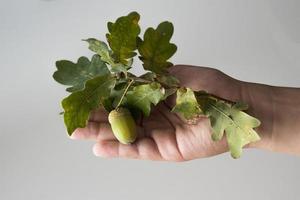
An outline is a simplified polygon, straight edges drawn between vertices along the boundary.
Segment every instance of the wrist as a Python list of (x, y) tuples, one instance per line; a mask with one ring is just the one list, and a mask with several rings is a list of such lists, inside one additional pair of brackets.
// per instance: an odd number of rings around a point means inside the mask
[(273, 151), (287, 153), (296, 155), (300, 155), (300, 147), (299, 143), (300, 139), (300, 105), (299, 107), (300, 92), (300, 88), (277, 87), (260, 84), (242, 82), (241, 91), (242, 100), (249, 104), (249, 113), (261, 121), (261, 126), (256, 129), (261, 137), (261, 140), (255, 143), (250, 144), (249, 147), (259, 148)]
[(272, 86), (254, 83), (245, 82), (241, 82), (241, 95), (242, 101), (248, 104), (249, 108), (247, 112), (261, 121), (261, 125), (255, 129), (258, 133), (261, 138), (262, 139), (258, 141), (250, 144), (247, 146), (251, 148), (256, 148), (269, 150), (273, 151), (275, 145), (273, 139), (275, 119), (275, 103), (273, 97), (273, 93), (274, 87)]
[(272, 94), (273, 114), (273, 119), (272, 142), (272, 151), (278, 152), (282, 152), (291, 154), (300, 155), (300, 147), (299, 143), (300, 139), (300, 107), (299, 103), (300, 95), (300, 88), (276, 87), (272, 87), (271, 94)]

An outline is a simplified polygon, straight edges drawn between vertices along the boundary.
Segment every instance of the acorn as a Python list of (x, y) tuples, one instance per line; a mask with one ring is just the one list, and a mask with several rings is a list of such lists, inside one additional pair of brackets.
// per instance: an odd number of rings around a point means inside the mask
[(124, 144), (128, 144), (132, 143), (136, 140), (137, 136), (136, 124), (129, 110), (125, 108), (121, 107), (119, 107), (109, 113), (108, 119), (111, 126), (113, 132), (115, 136), (119, 141), (120, 142)]

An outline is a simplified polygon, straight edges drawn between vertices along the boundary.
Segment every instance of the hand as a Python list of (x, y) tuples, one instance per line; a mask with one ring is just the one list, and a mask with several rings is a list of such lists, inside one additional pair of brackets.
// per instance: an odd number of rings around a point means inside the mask
[[(83, 128), (78, 128), (72, 135), (72, 139), (91, 139), (96, 141), (93, 151), (96, 156), (109, 157), (117, 157), (141, 159), (176, 161), (184, 161), (219, 154), (228, 151), (226, 140), (224, 138), (220, 141), (216, 142), (212, 141), (211, 136), (212, 133), (209, 120), (205, 117), (200, 117), (196, 124), (189, 124), (178, 115), (169, 111), (174, 106), (175, 100), (175, 95), (168, 98), (166, 102), (162, 102), (157, 106), (153, 107), (151, 114), (148, 118), (144, 118), (142, 126), (138, 126), (138, 138), (135, 143), (128, 145), (121, 144), (114, 136), (107, 119), (108, 113), (102, 109), (92, 113), (87, 127)], [(179, 65), (171, 67), (169, 72), (173, 75), (178, 78), (182, 86), (189, 87), (195, 90), (205, 90), (210, 93), (217, 95), (230, 100), (236, 100), (241, 99), (241, 82), (232, 78), (217, 70), (209, 68)]]

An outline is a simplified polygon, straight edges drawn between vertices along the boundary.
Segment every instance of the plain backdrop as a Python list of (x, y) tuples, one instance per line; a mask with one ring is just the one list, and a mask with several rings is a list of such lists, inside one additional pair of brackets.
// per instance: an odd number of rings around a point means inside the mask
[[(168, 200), (182, 199), (279, 200), (285, 199), (292, 200), (300, 199), (300, 157), (251, 149), (245, 150), (242, 158), (235, 160), (227, 153), (214, 157), (181, 163), (156, 162), (121, 159), (105, 159), (95, 157), (92, 153), (92, 141), (73, 141), (67, 137), (62, 118), (59, 114), (62, 109), (59, 101), (67, 95), (64, 88), (52, 80), (52, 75), (55, 70), (54, 61), (61, 59), (76, 61), (79, 56), (91, 56), (86, 43), (80, 40), (90, 37), (102, 39), (107, 31), (106, 23), (135, 10), (141, 14), (141, 25), (143, 29), (149, 26), (156, 27), (159, 22), (166, 20), (172, 21), (175, 27), (173, 42), (177, 44), (178, 50), (172, 61), (178, 64), (188, 64), (215, 67), (238, 79), (274, 85), (300, 87), (300, 1), (224, 0), (209, 0), (205, 1), (193, 0), (182, 1), (166, 0), (136, 1), (128, 0), (0, 0), (0, 161), (0, 200), (79, 200), (114, 199), (147, 200), (159, 199)], [(142, 69), (138, 61), (134, 66), (133, 72), (141, 74)]]

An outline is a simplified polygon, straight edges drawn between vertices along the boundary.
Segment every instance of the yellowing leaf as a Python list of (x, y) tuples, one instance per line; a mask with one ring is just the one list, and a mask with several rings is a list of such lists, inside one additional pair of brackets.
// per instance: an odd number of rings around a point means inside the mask
[(241, 156), (242, 151), (242, 147), (251, 142), (259, 141), (260, 137), (254, 129), (260, 125), (260, 121), (244, 112), (243, 111), (247, 109), (247, 105), (242, 103), (237, 103), (233, 105), (209, 96), (209, 94), (204, 92), (195, 92), (199, 105), (205, 114), (209, 117), (213, 131), (212, 136), (213, 140), (220, 140), (225, 132), (230, 152), (233, 158), (237, 158)]
[(172, 55), (176, 52), (177, 48), (175, 44), (169, 43), (173, 33), (173, 27), (172, 23), (168, 22), (161, 22), (156, 29), (150, 28), (147, 29), (144, 35), (143, 42), (140, 38), (138, 41), (138, 50), (141, 56), (139, 57), (143, 63), (144, 69), (152, 71), (156, 73), (161, 73), (165, 71), (169, 67), (173, 65), (172, 63), (167, 61)]
[(117, 19), (115, 23), (109, 22), (107, 24), (109, 32), (106, 35), (109, 45), (113, 51), (113, 56), (116, 63), (121, 63), (126, 65), (128, 64), (128, 60), (126, 60), (133, 57), (137, 54), (134, 52), (137, 48), (137, 38), (140, 32), (140, 28), (138, 24), (138, 22), (140, 18), (139, 14), (136, 12), (132, 12), (127, 15), (128, 16), (123, 16)]
[(195, 97), (194, 92), (189, 88), (181, 88), (177, 90), (176, 105), (173, 107), (172, 112), (176, 112), (181, 114), (185, 118), (188, 120), (198, 116), (200, 114), (202, 114), (202, 112)]
[(110, 93), (115, 84), (116, 80), (108, 74), (103, 76), (99, 76), (86, 82), (86, 86), (84, 90), (75, 92), (70, 95), (62, 101), (62, 106), (64, 109), (64, 121), (67, 128), (68, 135), (72, 135), (72, 134), (76, 128), (82, 128), (86, 126), (89, 115), (91, 111), (98, 108), (103, 100), (107, 99), (110, 95)]
[(89, 59), (85, 57), (80, 57), (76, 63), (66, 60), (61, 60), (56, 62), (57, 71), (53, 74), (53, 78), (58, 82), (65, 85), (72, 86), (72, 87), (67, 88), (67, 91), (72, 92), (78, 91), (84, 89), (85, 82), (88, 80), (93, 78), (97, 76), (109, 74), (110, 73), (106, 65), (100, 58), (98, 55), (94, 55), (91, 60), (90, 62)]
[(145, 116), (149, 116), (151, 109), (151, 104), (157, 105), (155, 104), (157, 104), (161, 101), (164, 96), (165, 92), (164, 90), (159, 83), (154, 82), (150, 84), (139, 85), (134, 87), (133, 86), (133, 90), (128, 92), (126, 96), (127, 102), (128, 105), (132, 107), (137, 108), (143, 112)]

